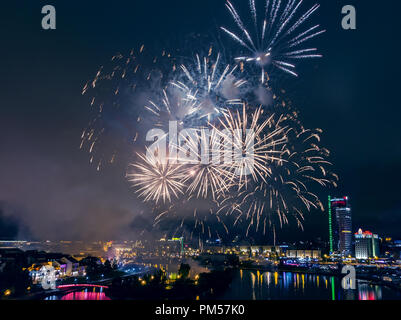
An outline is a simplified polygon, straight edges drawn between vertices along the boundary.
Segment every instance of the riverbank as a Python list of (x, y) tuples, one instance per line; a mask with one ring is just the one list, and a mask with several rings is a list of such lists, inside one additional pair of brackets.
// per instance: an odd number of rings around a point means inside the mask
[[(289, 272), (303, 274), (316, 275), (334, 277), (341, 279), (346, 275), (341, 273), (342, 267), (339, 267), (337, 270), (333, 269), (324, 270), (316, 268), (308, 268), (295, 266), (281, 265), (266, 265), (264, 266), (246, 266), (240, 269), (244, 270), (264, 272)], [(356, 273), (357, 280), (362, 280), (367, 281), (373, 285), (386, 286), (394, 290), (401, 291), (401, 285), (393, 282), (384, 280), (374, 275), (360, 273)]]

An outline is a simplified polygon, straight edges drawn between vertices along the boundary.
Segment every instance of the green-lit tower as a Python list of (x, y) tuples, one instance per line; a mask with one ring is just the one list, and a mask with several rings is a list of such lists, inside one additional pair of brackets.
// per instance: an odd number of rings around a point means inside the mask
[(333, 232), (332, 215), (331, 200), (331, 196), (328, 196), (328, 206), (329, 224), (329, 237), (330, 251), (330, 255), (334, 253), (333, 238)]

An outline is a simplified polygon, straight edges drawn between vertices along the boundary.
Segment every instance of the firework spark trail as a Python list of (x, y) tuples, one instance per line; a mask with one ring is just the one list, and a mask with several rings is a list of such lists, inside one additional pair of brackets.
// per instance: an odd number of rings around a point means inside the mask
[(303, 14), (299, 15), (300, 7), (304, 1), (290, 0), (284, 7), (281, 0), (266, 0), (265, 5), (265, 14), (262, 22), (258, 24), (256, 6), (254, 0), (249, 1), (250, 10), (255, 30), (255, 39), (252, 38), (251, 32), (247, 30), (240, 16), (231, 2), (227, 0), (226, 6), (242, 34), (238, 34), (223, 27), (220, 28), (244, 48), (251, 52), (250, 54), (237, 57), (236, 60), (250, 63), (254, 63), (261, 68), (261, 82), (263, 83), (266, 78), (265, 72), (268, 67), (272, 65), (283, 71), (297, 77), (296, 67), (290, 60), (296, 60), (323, 57), (316, 52), (317, 48), (300, 48), (295, 51), (291, 48), (295, 48), (325, 32), (325, 30), (319, 30), (320, 26), (316, 25), (307, 29), (294, 36), (293, 34), (303, 25), (310, 20), (311, 16), (319, 9), (320, 5), (315, 5)]
[(137, 50), (132, 49), (127, 55), (115, 54), (108, 63), (100, 67), (94, 78), (85, 84), (81, 93), (89, 98), (91, 118), (87, 126), (83, 131), (81, 136), (80, 149), (88, 152), (90, 163), (94, 163), (98, 170), (124, 157), (124, 153), (128, 146), (140, 140), (140, 132), (139, 128), (144, 118), (144, 108), (141, 104), (146, 96), (153, 96), (155, 92), (159, 92), (170, 73), (174, 73), (176, 69), (174, 59), (168, 51), (162, 50), (160, 54), (154, 55), (147, 51), (143, 45)]
[(127, 174), (127, 179), (132, 183), (140, 197), (144, 198), (144, 201), (153, 201), (157, 203), (161, 201), (166, 202), (171, 202), (174, 198), (178, 198), (181, 193), (182, 195), (185, 186), (182, 181), (185, 177), (182, 164), (173, 164), (167, 159), (162, 159), (151, 152), (146, 152), (148, 153), (145, 155), (138, 154), (141, 162), (137, 162), (131, 165), (133, 171)]
[[(154, 226), (165, 232), (166, 230), (172, 237), (186, 237), (188, 240), (204, 238), (208, 239), (215, 238), (221, 239), (221, 235), (229, 236), (230, 232), (230, 226), (225, 219), (215, 214), (218, 207), (218, 201), (211, 199), (198, 199), (195, 197), (189, 197), (181, 196), (178, 200), (170, 204), (167, 208), (154, 210), (157, 216), (154, 221)], [(186, 208), (195, 208), (183, 214), (178, 209), (183, 207)], [(207, 209), (201, 209), (203, 203), (204, 204), (207, 200)]]

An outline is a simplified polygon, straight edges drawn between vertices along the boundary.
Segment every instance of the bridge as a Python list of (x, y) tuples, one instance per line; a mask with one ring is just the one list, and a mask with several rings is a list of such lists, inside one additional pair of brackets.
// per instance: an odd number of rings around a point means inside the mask
[(93, 284), (68, 284), (64, 285), (61, 285), (57, 286), (57, 289), (65, 289), (65, 290), (77, 288), (82, 287), (88, 287), (101, 288), (106, 289), (110, 288), (108, 286)]

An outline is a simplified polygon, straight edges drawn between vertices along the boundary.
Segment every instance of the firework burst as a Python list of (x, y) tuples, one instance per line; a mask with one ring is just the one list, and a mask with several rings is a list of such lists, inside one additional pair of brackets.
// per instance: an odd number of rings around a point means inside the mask
[(162, 89), (162, 94), (157, 103), (153, 100), (149, 100), (145, 107), (149, 112), (154, 121), (153, 122), (155, 126), (164, 129), (168, 128), (170, 121), (176, 121), (180, 130), (186, 127), (191, 127), (195, 126), (196, 116), (199, 110), (199, 106), (196, 100), (192, 100), (186, 99), (182, 92), (178, 91), (175, 87), (169, 84), (166, 89)]
[(194, 114), (200, 122), (210, 121), (217, 116), (221, 115), (224, 108), (241, 104), (241, 94), (247, 82), (240, 74), (237, 65), (231, 66), (228, 64), (224, 64), (221, 54), (219, 52), (215, 58), (212, 53), (213, 50), (211, 46), (208, 55), (203, 57), (196, 53), (193, 63), (187, 64), (182, 64), (180, 68), (182, 72), (172, 84), (178, 88), (183, 94), (183, 99), (188, 101), (197, 105), (197, 112)]
[(215, 129), (209, 131), (208, 129), (198, 130), (194, 138), (187, 137), (184, 142), (185, 147), (180, 146), (180, 151), (179, 162), (187, 162), (185, 155), (190, 154), (192, 159), (191, 163), (187, 165), (187, 174), (184, 182), (188, 184), (187, 193), (190, 197), (194, 196), (198, 198), (202, 198), (207, 199), (210, 195), (214, 201), (228, 192), (233, 181), (234, 177), (231, 164), (226, 164), (222, 159), (224, 155), (224, 151), (220, 132)]
[(234, 215), (234, 225), (244, 225), (247, 237), (250, 231), (266, 233), (270, 229), (275, 230), (276, 226), (282, 227), (289, 223), (290, 218), (294, 219), (299, 227), (303, 228), (304, 214), (314, 209), (324, 210), (323, 205), (319, 199), (318, 195), (311, 191), (314, 186), (324, 187), (335, 186), (338, 176), (330, 171), (331, 164), (327, 159), (330, 151), (319, 146), (321, 130), (308, 130), (302, 127), (297, 129), (293, 124), (286, 133), (288, 142), (281, 146), (279, 153), (274, 160), (264, 164), (266, 170), (260, 172), (264, 177), (258, 180), (254, 179), (248, 183), (247, 188), (231, 199), (226, 198), (221, 204), (218, 214)]
[(137, 190), (135, 191), (146, 201), (152, 201), (157, 203), (161, 202), (171, 202), (174, 198), (178, 198), (180, 194), (182, 194), (185, 186), (182, 182), (185, 176), (182, 165), (178, 164), (174, 164), (168, 159), (158, 156), (153, 153), (148, 151), (146, 155), (138, 155), (141, 162), (137, 162), (131, 165), (132, 171), (127, 174), (127, 178)]
[(310, 18), (318, 9), (321, 5), (315, 5), (304, 13), (300, 15), (302, 0), (289, 0), (286, 5), (284, 0), (265, 0), (265, 9), (263, 14), (259, 16), (256, 5), (255, 0), (249, 0), (249, 5), (253, 23), (253, 32), (248, 29), (232, 3), (227, 1), (226, 6), (233, 18), (240, 32), (238, 33), (233, 32), (222, 26), (222, 30), (249, 52), (249, 53), (236, 58), (237, 61), (256, 64), (261, 70), (261, 82), (263, 83), (266, 78), (265, 71), (272, 65), (289, 74), (297, 77), (295, 61), (297, 60), (323, 57), (317, 53), (317, 48), (304, 47), (305, 43), (310, 40), (325, 32), (325, 30), (321, 30), (319, 25), (315, 25), (311, 27), (302, 28)]
[(246, 105), (243, 104), (242, 112), (238, 111), (226, 111), (219, 124), (219, 133), (225, 141), (232, 140), (233, 159), (231, 169), (238, 178), (237, 186), (239, 191), (246, 186), (250, 176), (256, 181), (265, 180), (265, 176), (269, 174), (269, 169), (268, 162), (281, 161), (280, 157), (281, 153), (280, 147), (287, 142), (286, 127), (281, 125), (282, 118), (276, 119), (274, 114), (268, 116), (264, 121), (262, 118), (264, 111), (260, 107), (252, 112), (246, 111)]

